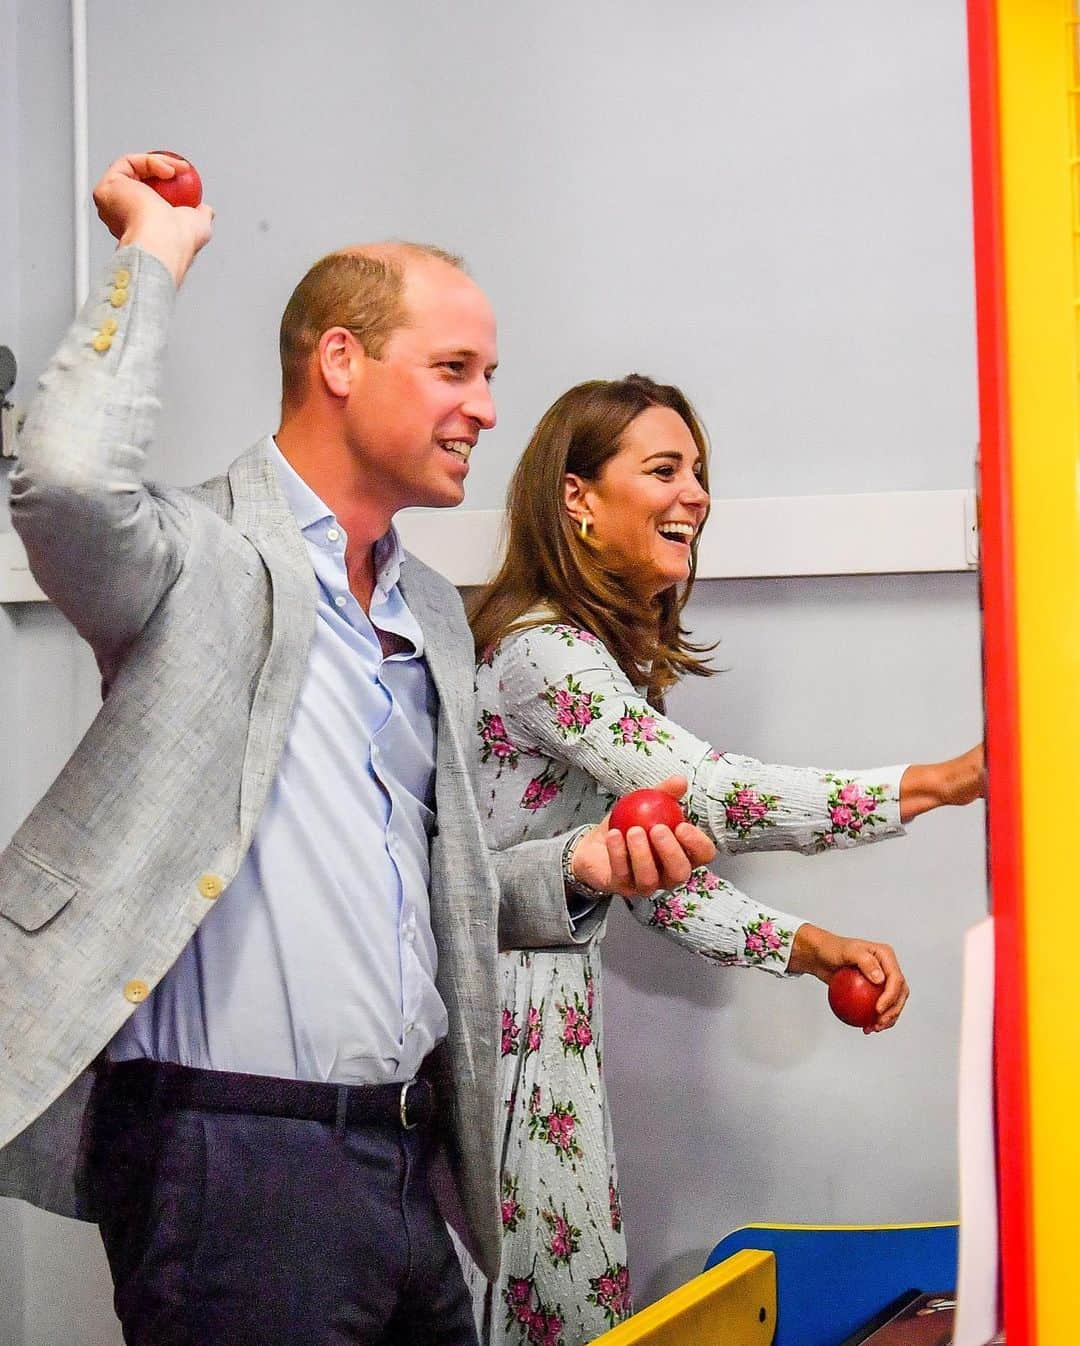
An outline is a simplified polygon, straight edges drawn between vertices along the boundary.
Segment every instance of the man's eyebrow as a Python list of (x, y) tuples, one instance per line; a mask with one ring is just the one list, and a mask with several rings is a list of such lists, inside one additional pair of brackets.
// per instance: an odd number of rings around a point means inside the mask
[[(473, 349), (461, 347), (463, 348), (452, 348), (438, 349), (433, 353), (437, 358), (458, 357), (458, 358), (479, 360), (481, 358), (479, 352)], [(497, 361), (486, 367), (493, 369), (497, 367)]]

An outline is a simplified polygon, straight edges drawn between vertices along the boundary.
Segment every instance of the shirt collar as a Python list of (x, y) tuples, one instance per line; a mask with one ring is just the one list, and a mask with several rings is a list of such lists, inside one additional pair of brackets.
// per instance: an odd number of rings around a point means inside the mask
[[(310, 542), (309, 532), (317, 525), (329, 522), (333, 526), (340, 527), (334, 513), (295, 470), (281, 452), (271, 434), (267, 439), (267, 453), (275, 468), (289, 507), (301, 531)], [(386, 592), (399, 581), (404, 552), (396, 527), (392, 526), (376, 543), (374, 553), (377, 586)]]

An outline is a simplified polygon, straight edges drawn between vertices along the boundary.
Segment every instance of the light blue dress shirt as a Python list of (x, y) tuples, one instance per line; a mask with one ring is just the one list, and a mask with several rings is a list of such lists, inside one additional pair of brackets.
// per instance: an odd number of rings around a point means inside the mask
[[(308, 665), (273, 788), (248, 853), (235, 877), (170, 970), (109, 1046), (112, 1060), (148, 1058), (204, 1068), (340, 1083), (401, 1082), (411, 1078), (447, 1028), (447, 1013), (435, 985), (437, 957), (429, 910), (429, 836), (432, 828), (437, 697), (423, 656), (423, 633), (396, 586), (405, 553), (393, 528), (376, 546), (376, 582), (368, 617), (349, 589), (345, 563), (346, 535), (333, 514), (286, 462), (271, 438), (267, 444), (318, 579), (317, 617)], [(410, 649), (384, 657), (377, 629), (403, 637)]]

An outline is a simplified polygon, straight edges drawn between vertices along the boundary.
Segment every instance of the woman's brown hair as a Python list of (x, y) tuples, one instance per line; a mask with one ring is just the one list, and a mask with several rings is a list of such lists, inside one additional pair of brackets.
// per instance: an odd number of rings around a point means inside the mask
[(697, 557), (697, 534), (691, 542), (690, 575), (684, 586), (673, 586), (646, 604), (617, 573), (607, 567), (592, 540), (582, 539), (565, 507), (564, 480), (567, 473), (595, 482), (605, 463), (619, 451), (623, 434), (636, 417), (652, 406), (673, 409), (686, 425), (699, 451), (702, 484), (707, 488), (708, 436), (687, 398), (679, 389), (633, 373), (622, 380), (582, 382), (562, 395), (541, 418), (513, 474), (507, 493), (505, 558), (494, 580), (469, 603), (469, 617), (479, 657), (508, 634), (555, 619), (587, 630), (603, 642), (635, 686), (646, 687), (654, 700), (684, 674), (707, 676), (714, 672), (701, 656), (712, 647), (690, 643), (679, 619), (693, 586)]

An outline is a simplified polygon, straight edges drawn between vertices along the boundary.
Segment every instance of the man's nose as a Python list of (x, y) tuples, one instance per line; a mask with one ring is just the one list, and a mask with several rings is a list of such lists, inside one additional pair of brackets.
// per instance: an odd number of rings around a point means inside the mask
[(462, 408), (465, 414), (473, 420), (483, 429), (490, 429), (494, 427), (497, 418), (493, 395), (490, 386), (485, 382), (481, 387), (476, 389), (470, 396)]

